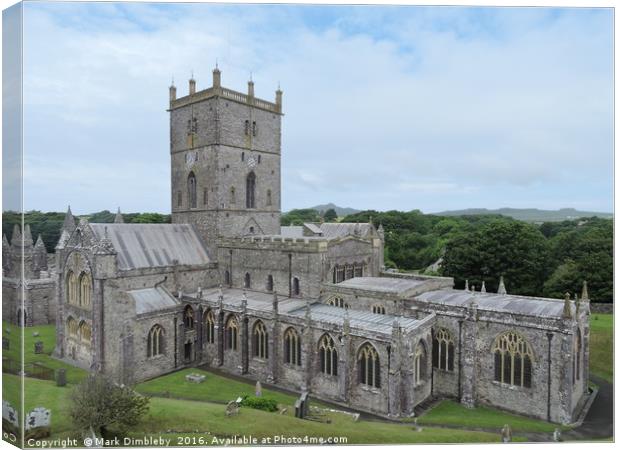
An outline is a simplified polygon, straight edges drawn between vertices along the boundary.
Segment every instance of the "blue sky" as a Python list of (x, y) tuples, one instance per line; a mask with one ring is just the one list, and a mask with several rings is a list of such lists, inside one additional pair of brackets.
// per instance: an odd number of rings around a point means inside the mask
[(210, 86), (212, 69), (217, 58), (225, 86), (244, 92), (251, 71), (258, 96), (271, 100), (279, 82), (284, 92), (283, 147), (283, 210), (329, 202), (361, 209), (435, 211), (473, 207), (532, 207), (553, 209), (565, 207), (611, 212), (613, 205), (613, 17), (611, 9), (590, 9), (343, 6), (72, 3), (26, 3), (24, 15), (24, 197), (28, 209), (64, 210), (69, 202), (77, 214), (119, 207), (124, 211), (170, 211), (167, 88), (173, 76), (181, 96), (187, 93), (187, 80), (193, 70), (199, 90)]

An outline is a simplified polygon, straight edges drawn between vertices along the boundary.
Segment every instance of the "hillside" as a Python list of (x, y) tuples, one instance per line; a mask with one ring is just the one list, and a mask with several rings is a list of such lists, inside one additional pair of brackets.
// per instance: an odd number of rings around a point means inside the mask
[(355, 214), (361, 211), (353, 208), (345, 207), (341, 207), (336, 205), (332, 203), (327, 204), (319, 205), (308, 208), (306, 209), (311, 209), (315, 210), (319, 212), (325, 211), (330, 209), (334, 209), (339, 217), (341, 217), (352, 214)]
[(564, 208), (557, 210), (543, 210), (532, 208), (525, 209), (509, 208), (492, 209), (480, 208), (470, 208), (470, 209), (447, 211), (433, 213), (433, 215), (444, 216), (460, 216), (483, 215), (501, 215), (528, 222), (535, 222), (537, 223), (570, 220), (587, 217), (613, 218), (613, 213), (608, 213), (585, 211), (580, 211), (573, 208)]

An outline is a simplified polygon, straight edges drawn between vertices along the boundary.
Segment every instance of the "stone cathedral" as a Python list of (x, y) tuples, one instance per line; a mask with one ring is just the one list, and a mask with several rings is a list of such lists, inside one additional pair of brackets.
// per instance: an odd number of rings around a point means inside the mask
[(273, 102), (255, 97), (251, 80), (246, 94), (222, 87), (220, 70), (215, 68), (211, 87), (199, 91), (191, 78), (187, 95), (178, 98), (176, 86), (169, 89), (172, 224), (124, 224), (120, 213), (112, 224), (76, 222), (69, 211), (56, 249), (54, 314), (57, 330), (55, 356), (74, 365), (102, 372), (120, 382), (133, 383), (188, 367), (205, 366), (324, 399), (337, 404), (391, 418), (411, 416), (417, 406), (436, 397), (452, 397), (469, 406), (483, 404), (565, 425), (576, 420), (588, 398), (589, 302), (586, 285), (580, 298), (552, 299), (507, 295), (503, 281), (497, 294), (475, 289), (453, 290), (453, 279), (386, 272), (383, 265), (384, 229), (371, 223), (306, 223), (301, 226), (280, 226), (283, 94), (278, 88)]

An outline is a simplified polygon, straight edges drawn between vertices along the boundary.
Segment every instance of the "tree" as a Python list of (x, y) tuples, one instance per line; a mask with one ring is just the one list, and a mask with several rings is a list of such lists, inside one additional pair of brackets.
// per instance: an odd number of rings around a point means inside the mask
[(324, 221), (328, 222), (332, 222), (336, 220), (338, 216), (335, 210), (336, 209), (330, 208), (324, 212), (323, 217)]
[(73, 389), (70, 398), (71, 402), (69, 414), (77, 429), (83, 430), (91, 428), (100, 432), (103, 437), (109, 437), (113, 435), (123, 435), (133, 426), (139, 423), (142, 416), (149, 410), (149, 398), (139, 394), (130, 387), (113, 383), (105, 377), (99, 374), (91, 374)]

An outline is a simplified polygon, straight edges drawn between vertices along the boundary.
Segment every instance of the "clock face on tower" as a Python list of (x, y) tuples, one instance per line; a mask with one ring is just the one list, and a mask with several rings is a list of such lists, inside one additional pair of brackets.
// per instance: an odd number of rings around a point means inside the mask
[(252, 156), (250, 156), (247, 161), (247, 164), (250, 169), (253, 169), (256, 165), (256, 161), (254, 157)]

